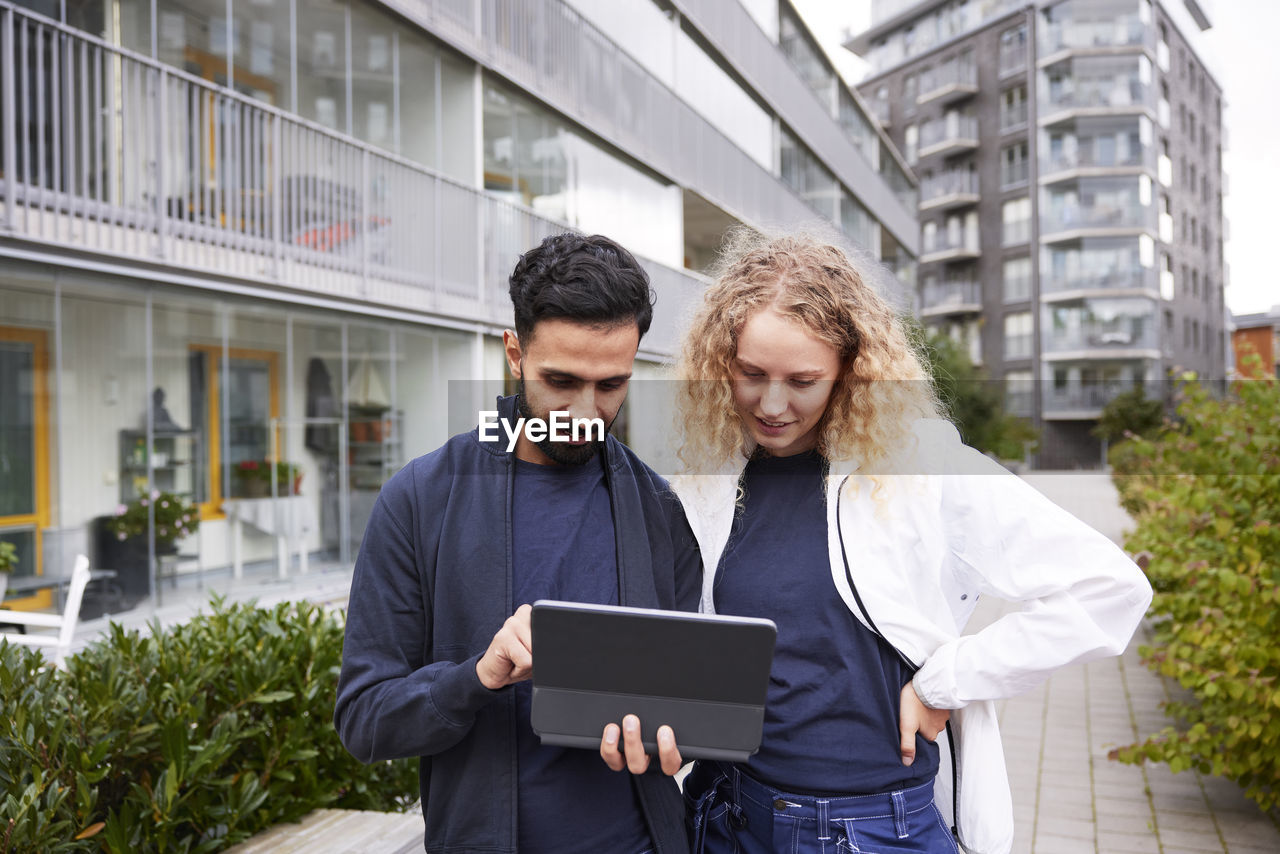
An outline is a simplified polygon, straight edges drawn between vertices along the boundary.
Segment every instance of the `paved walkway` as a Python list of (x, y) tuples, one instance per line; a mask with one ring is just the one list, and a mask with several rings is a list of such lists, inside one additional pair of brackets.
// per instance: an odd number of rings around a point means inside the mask
[[(1280, 850), (1280, 824), (1265, 815), (1232, 783), (1190, 771), (1174, 775), (1163, 764), (1135, 767), (1108, 760), (1107, 751), (1162, 728), (1168, 721), (1158, 706), (1167, 698), (1165, 682), (1140, 664), (1137, 647), (1147, 641), (1145, 626), (1122, 657), (1064, 669), (1035, 691), (999, 704), (1004, 746), (1012, 787), (1016, 826), (1014, 854), (1277, 854)], [(1035, 473), (1026, 478), (1043, 493), (1116, 541), (1130, 524), (1106, 475), (1094, 473)], [(989, 600), (982, 603), (970, 629), (974, 631), (1014, 606)]]

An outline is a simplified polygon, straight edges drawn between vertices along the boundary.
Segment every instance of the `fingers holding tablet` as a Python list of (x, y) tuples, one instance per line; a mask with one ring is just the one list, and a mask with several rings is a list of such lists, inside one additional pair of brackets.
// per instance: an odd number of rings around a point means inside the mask
[[(634, 774), (641, 774), (648, 770), (651, 760), (643, 745), (640, 721), (634, 714), (623, 717), (622, 728), (613, 722), (605, 727), (601, 743), (600, 753), (608, 767), (616, 771), (628, 770)], [(684, 764), (671, 727), (664, 724), (658, 728), (656, 735), (659, 763), (664, 774), (674, 776)]]

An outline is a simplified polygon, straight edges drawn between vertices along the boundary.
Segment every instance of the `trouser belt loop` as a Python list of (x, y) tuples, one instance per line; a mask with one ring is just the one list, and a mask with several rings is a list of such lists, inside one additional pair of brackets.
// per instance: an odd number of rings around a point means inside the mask
[(723, 773), (719, 773), (708, 788), (698, 799), (694, 806), (693, 813), (693, 820), (694, 830), (692, 844), (692, 854), (699, 854), (703, 851), (709, 814), (716, 803), (719, 786), (729, 778)]
[(904, 839), (908, 837), (908, 830), (906, 812), (905, 796), (902, 791), (895, 791), (891, 793), (893, 809), (895, 830), (899, 839)]
[(817, 824), (819, 832), (818, 840), (825, 842), (832, 838), (831, 834), (829, 816), (829, 799), (819, 799), (816, 801), (817, 813)]

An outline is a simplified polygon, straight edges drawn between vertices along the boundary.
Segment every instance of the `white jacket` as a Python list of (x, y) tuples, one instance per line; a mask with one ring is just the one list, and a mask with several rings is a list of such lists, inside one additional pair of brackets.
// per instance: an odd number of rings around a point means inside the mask
[[(950, 422), (932, 419), (916, 422), (912, 447), (893, 461), (890, 476), (878, 478), (879, 488), (852, 463), (835, 463), (827, 480), (828, 551), (834, 587), (858, 620), (868, 624), (849, 584), (850, 576), (877, 632), (919, 669), (912, 681), (921, 700), (932, 708), (950, 709), (956, 761), (952, 770), (945, 732), (938, 741), (943, 762), (935, 789), (937, 803), (947, 820), (957, 826), (962, 846), (975, 854), (1007, 854), (1013, 845), (1012, 805), (994, 703), (1037, 686), (1059, 667), (1122, 653), (1151, 601), (1151, 585), (1121, 549), (978, 451), (964, 445)], [(714, 578), (732, 526), (738, 482), (746, 461), (739, 461), (718, 474), (675, 477), (672, 481), (701, 549), (704, 571), (700, 610), (711, 613)], [(1029, 603), (973, 635), (961, 636), (980, 593)], [(840, 537), (848, 547), (848, 574)], [(958, 785), (953, 802), (953, 771)], [(950, 815), (958, 802), (958, 821)]]

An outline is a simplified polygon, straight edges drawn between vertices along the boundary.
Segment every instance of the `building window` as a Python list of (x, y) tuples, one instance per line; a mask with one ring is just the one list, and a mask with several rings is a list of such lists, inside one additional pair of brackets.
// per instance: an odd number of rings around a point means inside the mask
[(919, 130), (918, 126), (914, 124), (909, 124), (904, 130), (904, 155), (908, 163), (915, 164), (918, 160), (919, 138)]
[(1031, 205), (1029, 197), (1024, 197), (1005, 202), (1002, 206), (1002, 242), (1004, 246), (1025, 243), (1030, 239)]
[(1006, 187), (1027, 181), (1029, 172), (1028, 153), (1028, 144), (1024, 141), (1004, 148), (1001, 153), (1001, 186)]
[(1161, 256), (1160, 290), (1162, 298), (1169, 300), (1173, 300), (1175, 296), (1175, 279), (1173, 269), (1173, 263), (1170, 255), (1166, 253)]
[(1032, 316), (1030, 312), (1019, 312), (1004, 316), (1004, 356), (1006, 360), (1030, 358), (1032, 350), (1033, 328)]
[(915, 73), (909, 73), (903, 79), (903, 107), (909, 111), (915, 108), (918, 95), (919, 75)]
[(1192, 296), (1196, 298), (1200, 297), (1200, 280), (1199, 271), (1195, 269), (1191, 270)]
[(1007, 411), (1014, 415), (1027, 416), (1031, 415), (1033, 411), (1033, 403), (1034, 383), (1032, 371), (1028, 370), (1005, 371), (1005, 406)]
[(1002, 76), (1006, 74), (1015, 72), (1025, 67), (1027, 56), (1027, 28), (1024, 24), (1001, 32), (999, 47), (999, 72)]
[(1005, 302), (1014, 302), (1029, 299), (1031, 295), (1032, 273), (1031, 257), (1020, 257), (1005, 259), (1003, 263), (1003, 296)]
[(1001, 102), (1000, 121), (1000, 129), (1004, 131), (1025, 124), (1028, 116), (1027, 97), (1027, 88), (1024, 84), (1007, 89), (1003, 94)]

